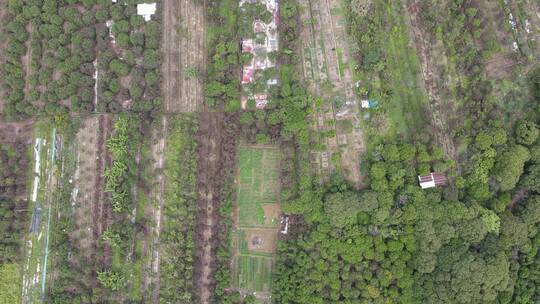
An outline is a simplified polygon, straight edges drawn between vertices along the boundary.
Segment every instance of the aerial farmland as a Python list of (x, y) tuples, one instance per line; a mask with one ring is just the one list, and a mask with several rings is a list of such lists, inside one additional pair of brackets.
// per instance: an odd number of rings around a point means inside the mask
[(530, 0), (401, 0), (0, 0), (0, 67), (0, 304), (56, 303), (295, 304), (328, 303), (539, 303), (540, 295), (540, 3)]

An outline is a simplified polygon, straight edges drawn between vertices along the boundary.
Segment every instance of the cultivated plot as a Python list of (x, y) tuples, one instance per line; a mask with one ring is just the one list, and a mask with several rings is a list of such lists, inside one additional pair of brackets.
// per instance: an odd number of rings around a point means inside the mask
[(237, 199), (239, 210), (239, 225), (242, 227), (277, 227), (277, 218), (276, 210), (280, 210), (278, 202), (279, 196), (279, 151), (274, 149), (259, 149), (241, 148), (239, 152), (239, 161), (240, 165), (239, 172)]
[(237, 202), (235, 213), (235, 229), (233, 233), (233, 286), (244, 293), (254, 293), (261, 303), (266, 303), (270, 301), (270, 295), (272, 288), (272, 272), (280, 220), (279, 187), (279, 175), (280, 153), (277, 148), (265, 146), (242, 146), (239, 150), (239, 167), (237, 181), (238, 185), (237, 192)]
[[(302, 44), (303, 73), (309, 89), (314, 95), (322, 97), (323, 101), (315, 110), (315, 131), (319, 134), (318, 138), (319, 150), (313, 153), (313, 160), (320, 165), (318, 170), (326, 180), (337, 167), (342, 168), (342, 174), (355, 186), (360, 187), (362, 183), (359, 162), (359, 156), (364, 149), (363, 136), (360, 119), (360, 100), (355, 96), (354, 89), (355, 85), (352, 70), (353, 61), (350, 55), (345, 25), (345, 20), (342, 14), (341, 2), (337, 0), (324, 1), (314, 0), (300, 0), (302, 26), (300, 36)], [(346, 129), (336, 128), (336, 121), (347, 121), (352, 127)]]
[(49, 257), (49, 241), (52, 215), (52, 210), (54, 191), (57, 186), (57, 176), (59, 169), (56, 164), (59, 143), (56, 134), (56, 130), (47, 126), (41, 126), (36, 129), (36, 134), (33, 145), (34, 158), (32, 166), (32, 185), (29, 189), (29, 209), (32, 215), (28, 235), (26, 239), (25, 250), (25, 262), (23, 272), (22, 303), (30, 303), (43, 301), (46, 289), (47, 267), (50, 262)]
[(203, 2), (188, 0), (163, 0), (163, 52), (164, 57), (163, 74), (164, 110), (168, 113), (191, 112), (197, 111), (202, 106), (203, 98), (203, 88), (200, 76), (204, 75), (205, 59), (205, 11)]

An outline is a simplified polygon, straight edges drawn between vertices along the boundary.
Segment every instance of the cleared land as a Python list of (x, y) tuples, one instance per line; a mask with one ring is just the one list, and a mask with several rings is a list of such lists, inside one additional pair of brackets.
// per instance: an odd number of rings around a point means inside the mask
[(204, 75), (205, 63), (205, 9), (204, 2), (196, 3), (192, 0), (163, 0), (163, 49), (164, 53), (163, 76), (164, 109), (166, 113), (193, 112), (201, 108), (204, 93), (202, 82), (199, 76)]
[(30, 143), (32, 139), (32, 135), (33, 121), (29, 120), (27, 121), (6, 123), (8, 122), (0, 122), (0, 143), (10, 143), (21, 142), (19, 141)]
[(279, 194), (279, 183), (280, 151), (274, 147), (256, 145), (258, 146), (241, 146), (239, 150), (239, 167), (237, 181), (237, 203), (235, 207), (233, 238), (233, 263), (232, 270), (234, 287), (244, 293), (255, 293), (258, 300), (263, 303), (269, 303), (272, 286), (272, 271), (274, 263), (273, 255), (276, 249), (280, 213)]
[(148, 290), (153, 288), (152, 303), (159, 303), (160, 277), (160, 262), (159, 239), (162, 226), (162, 216), (164, 205), (164, 186), (165, 180), (163, 172), (165, 161), (165, 139), (167, 127), (167, 117), (163, 116), (159, 125), (152, 132), (151, 152), (152, 164), (152, 169), (154, 180), (154, 184), (151, 190), (151, 194), (152, 204), (147, 204), (147, 211), (150, 215), (152, 225), (150, 227), (150, 241), (148, 253), (150, 255), (149, 264), (144, 274), (145, 278), (143, 284), (144, 288)]

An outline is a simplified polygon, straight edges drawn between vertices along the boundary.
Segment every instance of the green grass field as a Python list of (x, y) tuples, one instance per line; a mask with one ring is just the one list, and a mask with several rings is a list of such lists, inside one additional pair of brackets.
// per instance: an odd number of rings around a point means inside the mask
[(270, 292), (272, 288), (272, 270), (274, 262), (272, 258), (242, 255), (237, 258), (237, 265), (238, 271), (237, 282), (235, 282), (240, 289), (261, 292)]
[(239, 208), (239, 227), (277, 227), (277, 223), (265, 223), (262, 205), (269, 203), (278, 203), (279, 197), (279, 165), (280, 157), (278, 149), (268, 148), (249, 148), (241, 147), (239, 153), (239, 179), (237, 197), (237, 201)]
[(387, 67), (390, 76), (388, 86), (392, 91), (387, 109), (392, 124), (398, 134), (407, 134), (425, 125), (424, 109), (427, 102), (427, 97), (421, 82), (420, 73), (420, 64), (415, 49), (412, 48), (409, 42), (408, 30), (404, 20), (398, 9), (400, 4), (386, 4), (384, 8), (378, 11), (385, 12), (385, 18), (392, 19), (396, 23), (391, 30), (385, 33), (387, 39), (381, 39), (382, 43), (382, 48), (385, 54)]
[[(274, 261), (274, 255), (272, 246), (265, 248), (270, 250), (261, 253), (260, 249), (256, 252), (250, 250), (246, 238), (246, 228), (256, 228), (249, 230), (260, 234), (262, 238), (266, 235), (274, 233), (277, 235), (279, 222), (276, 213), (269, 214), (266, 218), (264, 207), (268, 210), (273, 210), (279, 212), (279, 174), (280, 152), (277, 148), (259, 146), (253, 147), (241, 146), (239, 150), (239, 170), (237, 194), (237, 205), (238, 209), (237, 228), (233, 233), (232, 248), (234, 252), (232, 280), (234, 287), (245, 292), (257, 292), (259, 303), (267, 303), (270, 299), (265, 300), (264, 294), (269, 295), (272, 289), (272, 273)], [(267, 245), (271, 244), (269, 239), (262, 239)]]

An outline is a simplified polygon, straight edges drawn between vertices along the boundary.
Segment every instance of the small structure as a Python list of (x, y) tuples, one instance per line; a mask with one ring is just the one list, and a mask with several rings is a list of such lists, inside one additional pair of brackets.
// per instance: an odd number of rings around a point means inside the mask
[(277, 4), (276, 0), (268, 0), (264, 1), (266, 2), (266, 9), (270, 12), (276, 11), (277, 9)]
[(137, 4), (137, 14), (143, 16), (143, 19), (146, 21), (150, 21), (153, 14), (155, 14), (156, 10), (156, 3), (143, 3), (141, 4)]
[(254, 48), (254, 43), (253, 39), (243, 39), (242, 42), (242, 52), (247, 53), (249, 53), (253, 52)]
[(281, 234), (286, 234), (288, 233), (289, 221), (289, 217), (287, 216), (282, 216), (280, 220), (280, 225), (281, 223), (282, 229), (280, 231)]
[(253, 31), (256, 33), (261, 33), (266, 32), (266, 24), (264, 23), (260, 20), (255, 20), (253, 23)]
[(361, 101), (361, 107), (364, 108), (374, 108), (378, 107), (378, 102), (375, 100), (368, 99), (364, 99), (362, 100)]
[(445, 185), (447, 183), (447, 179), (445, 175), (441, 173), (435, 173), (433, 172), (428, 175), (422, 176), (418, 176), (419, 182), (422, 189), (433, 188), (431, 187), (441, 186)]
[(268, 86), (275, 85), (279, 82), (278, 81), (276, 78), (272, 78), (267, 80), (267, 84)]
[(242, 79), (241, 83), (243, 84), (247, 84), (252, 82), (253, 81), (254, 73), (254, 68), (251, 66), (244, 66), (242, 75)]
[(256, 105), (256, 108), (260, 109), (264, 109), (268, 101), (268, 95), (264, 93), (260, 94), (255, 94), (254, 97)]

